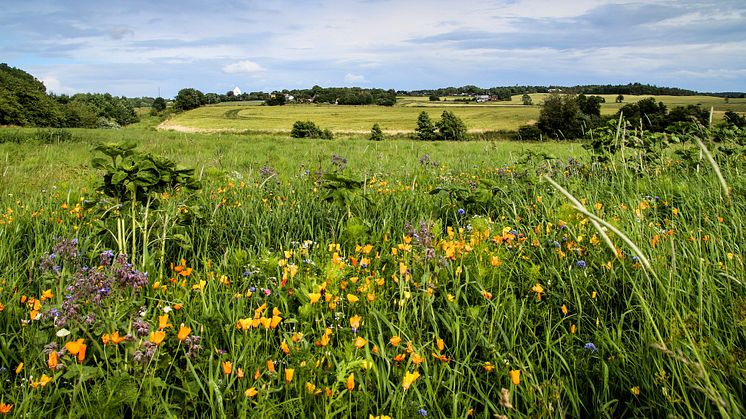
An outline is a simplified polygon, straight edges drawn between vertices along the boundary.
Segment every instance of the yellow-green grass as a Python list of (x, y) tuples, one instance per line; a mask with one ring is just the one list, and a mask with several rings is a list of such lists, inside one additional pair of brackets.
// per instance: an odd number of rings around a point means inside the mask
[(273, 107), (267, 106), (246, 106), (240, 105), (206, 106), (177, 115), (162, 124), (160, 128), (190, 131), (213, 130), (242, 131), (289, 132), (295, 121), (313, 121), (322, 128), (337, 132), (368, 133), (374, 123), (378, 123), (386, 133), (408, 133), (415, 129), (418, 116), (423, 110), (427, 110), (432, 120), (437, 121), (444, 110), (449, 110), (462, 119), (470, 132), (479, 132), (517, 129), (521, 125), (538, 118), (539, 107), (509, 106), (496, 107), (458, 106), (443, 105), (424, 108), (405, 106), (384, 107), (380, 106), (357, 106), (311, 105), (306, 104)]
[[(516, 130), (522, 125), (535, 122), (538, 118), (541, 105), (548, 93), (530, 94), (534, 105), (522, 106), (522, 95), (513, 96), (511, 101), (477, 103), (455, 102), (456, 97), (447, 97), (439, 102), (431, 102), (428, 97), (399, 97), (397, 105), (392, 107), (370, 106), (343, 106), (319, 104), (286, 105), (277, 107), (257, 106), (258, 102), (232, 102), (206, 106), (174, 116), (159, 126), (162, 129), (193, 132), (230, 131), (277, 132), (289, 133), (294, 122), (310, 120), (325, 129), (329, 129), (337, 133), (367, 133), (375, 122), (388, 134), (399, 134), (412, 132), (415, 128), (418, 114), (425, 110), (435, 122), (444, 110), (452, 111), (465, 122), (470, 132)], [(615, 103), (616, 95), (600, 95), (607, 100), (601, 107), (602, 115), (613, 115), (625, 104), (632, 103), (651, 97), (666, 104), (670, 109), (678, 106), (699, 105), (707, 109), (714, 107), (714, 120), (719, 121), (725, 111), (746, 112), (746, 99), (731, 99), (726, 103), (725, 99), (711, 96), (677, 96), (625, 95), (623, 103)]]

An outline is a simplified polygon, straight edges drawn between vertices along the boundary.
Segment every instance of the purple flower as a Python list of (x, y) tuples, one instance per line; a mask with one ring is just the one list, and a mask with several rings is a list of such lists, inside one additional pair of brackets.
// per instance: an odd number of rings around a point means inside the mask
[(425, 409), (421, 408), (417, 411), (418, 415), (425, 417), (423, 416), (427, 416), (427, 411)]
[(466, 212), (463, 208), (459, 208), (457, 212), (457, 213), (459, 216), (463, 216)]
[(593, 343), (589, 342), (590, 343), (586, 343), (584, 346), (585, 349), (590, 351), (592, 352), (596, 352), (597, 350), (596, 346)]
[(577, 260), (576, 266), (581, 269), (586, 267), (586, 262), (583, 260), (579, 260), (578, 262)]

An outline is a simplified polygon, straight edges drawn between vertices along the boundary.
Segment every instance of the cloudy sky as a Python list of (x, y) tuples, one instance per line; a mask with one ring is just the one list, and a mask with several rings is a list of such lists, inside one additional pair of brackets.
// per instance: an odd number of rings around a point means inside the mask
[(108, 92), (117, 95), (173, 97), (181, 87), (194, 87), (206, 92), (224, 92), (238, 86), (244, 91), (320, 86), (353, 86), (416, 89), (472, 84), (484, 87), (524, 84), (549, 85), (638, 82), (708, 91), (746, 91), (746, 0), (691, 1), (543, 0), (456, 1), (450, 0), (316, 0), (305, 1), (239, 0), (94, 0), (0, 0), (0, 61), (29, 72), (44, 81), (49, 90), (59, 93)]

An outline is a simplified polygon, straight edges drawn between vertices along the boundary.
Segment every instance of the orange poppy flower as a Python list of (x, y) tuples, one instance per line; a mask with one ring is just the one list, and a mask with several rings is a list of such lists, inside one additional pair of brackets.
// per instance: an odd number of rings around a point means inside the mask
[(285, 370), (285, 382), (289, 384), (292, 382), (294, 374), (294, 369), (288, 368), (286, 369)]
[(85, 357), (87, 346), (84, 339), (80, 338), (73, 342), (69, 342), (65, 345), (65, 349), (72, 355), (77, 355), (77, 359), (79, 363), (82, 363)]
[(355, 387), (354, 373), (351, 373), (348, 377), (347, 379), (346, 386), (348, 390), (349, 391), (353, 391)]
[(149, 340), (152, 344), (153, 343), (158, 346), (162, 343), (165, 338), (166, 334), (164, 331), (155, 331), (150, 333)]
[(188, 336), (191, 332), (191, 328), (187, 326), (186, 326), (182, 323), (180, 326), (177, 337), (179, 341), (183, 342)]
[(47, 364), (48, 363), (49, 368), (54, 371), (57, 368), (58, 364), (58, 355), (56, 351), (53, 351), (49, 353)]
[(232, 366), (233, 368), (232, 362), (228, 361), (224, 361), (223, 363), (222, 361), (222, 370), (225, 375), (230, 375), (232, 372)]
[(509, 373), (510, 378), (513, 384), (515, 385), (519, 385), (520, 383), (520, 370), (511, 370)]

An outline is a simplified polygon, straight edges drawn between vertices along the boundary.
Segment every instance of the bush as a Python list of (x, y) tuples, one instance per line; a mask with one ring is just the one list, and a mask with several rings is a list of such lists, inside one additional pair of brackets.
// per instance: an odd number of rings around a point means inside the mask
[(537, 126), (532, 124), (533, 125), (523, 125), (519, 127), (517, 134), (517, 139), (523, 141), (537, 141), (542, 139), (542, 132)]
[(380, 141), (384, 139), (384, 136), (379, 124), (375, 123), (372, 127), (371, 130), (371, 134), (369, 138), (369, 140), (374, 141)]
[(333, 139), (333, 133), (328, 129), (321, 130), (314, 122), (310, 121), (296, 121), (293, 125), (291, 132), (291, 136), (294, 138), (310, 138)]

